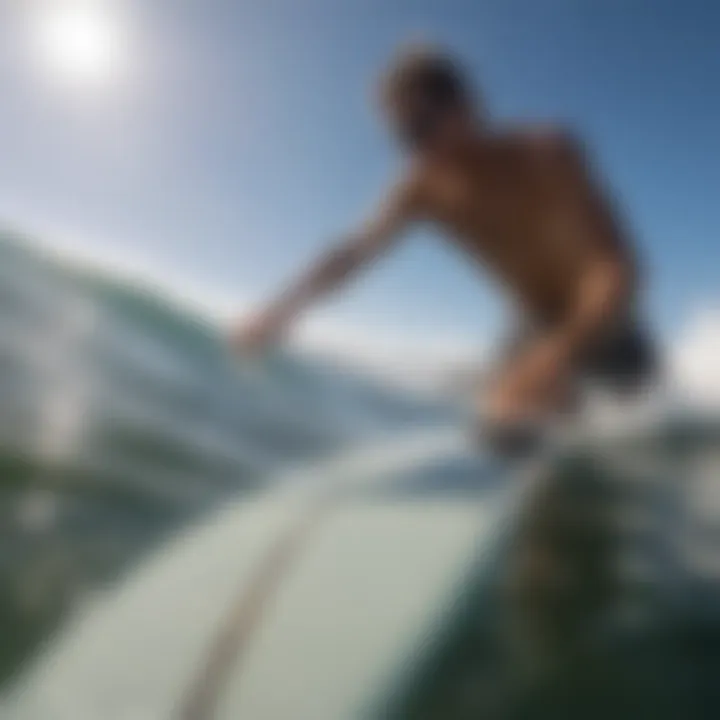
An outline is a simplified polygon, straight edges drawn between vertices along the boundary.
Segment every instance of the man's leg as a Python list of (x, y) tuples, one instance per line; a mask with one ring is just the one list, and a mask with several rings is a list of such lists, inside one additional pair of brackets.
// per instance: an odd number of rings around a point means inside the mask
[(513, 381), (519, 369), (525, 364), (530, 354), (534, 352), (543, 339), (542, 333), (531, 327), (521, 327), (503, 347), (482, 390), (482, 398), (479, 403), (480, 425), (479, 431), (481, 443), (501, 455), (513, 457), (524, 456), (533, 453), (543, 439), (545, 426), (561, 415), (566, 415), (575, 411), (579, 404), (575, 373), (570, 374), (554, 387), (551, 393), (540, 401), (532, 397), (519, 397), (513, 389)]
[(506, 346), (486, 387), (483, 402), (481, 431), (486, 443), (504, 454), (525, 454), (532, 451), (543, 434), (544, 426), (562, 416), (573, 415), (581, 406), (581, 385), (584, 380), (594, 381), (620, 398), (634, 398), (643, 391), (649, 389), (658, 376), (658, 360), (654, 345), (646, 328), (631, 317), (622, 320), (604, 334), (574, 367), (566, 369), (564, 376), (554, 378), (549, 391), (538, 395), (518, 393), (514, 384), (517, 372), (543, 343), (543, 332), (532, 328), (518, 332)]

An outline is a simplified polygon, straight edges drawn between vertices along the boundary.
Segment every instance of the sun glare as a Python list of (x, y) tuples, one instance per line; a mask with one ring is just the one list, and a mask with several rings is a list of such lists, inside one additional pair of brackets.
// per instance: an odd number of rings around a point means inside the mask
[(119, 23), (106, 5), (98, 0), (57, 0), (44, 6), (38, 18), (37, 37), (42, 61), (58, 78), (78, 84), (102, 84), (111, 81), (121, 69), (123, 57), (121, 30)]

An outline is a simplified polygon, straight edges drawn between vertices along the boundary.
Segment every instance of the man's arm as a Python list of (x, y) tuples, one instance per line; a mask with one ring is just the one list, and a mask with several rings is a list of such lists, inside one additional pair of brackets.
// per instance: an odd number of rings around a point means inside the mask
[(342, 241), (328, 251), (315, 264), (250, 323), (239, 332), (236, 343), (242, 346), (264, 345), (280, 336), (297, 317), (312, 304), (329, 293), (337, 289), (362, 269), (370, 264), (387, 250), (407, 224), (414, 218), (416, 211), (416, 194), (408, 183), (395, 188), (388, 196), (376, 215), (357, 232)]

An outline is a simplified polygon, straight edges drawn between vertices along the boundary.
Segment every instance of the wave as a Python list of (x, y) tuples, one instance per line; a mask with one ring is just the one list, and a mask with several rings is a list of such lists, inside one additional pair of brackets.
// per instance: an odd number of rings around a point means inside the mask
[(29, 240), (8, 233), (0, 234), (0, 453), (4, 549), (0, 553), (0, 631), (8, 640), (0, 656), (0, 679), (82, 593), (108, 577), (167, 532), (230, 495), (258, 491), (275, 471), (293, 463), (334, 453), (360, 440), (413, 426), (445, 422), (455, 411), (332, 368), (278, 351), (261, 363), (240, 362), (227, 350), (220, 330), (205, 318), (177, 305), (152, 288), (40, 252)]

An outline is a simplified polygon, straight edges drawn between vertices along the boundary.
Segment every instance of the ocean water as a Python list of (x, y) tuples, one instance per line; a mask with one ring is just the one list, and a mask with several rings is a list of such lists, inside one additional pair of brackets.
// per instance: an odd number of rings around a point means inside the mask
[(0, 684), (11, 676), (69, 611), (174, 529), (232, 495), (259, 491), (281, 467), (336, 452), (363, 439), (421, 425), (446, 422), (456, 411), (326, 366), (279, 353), (261, 363), (241, 363), (227, 350), (218, 329), (146, 288), (78, 267), (41, 252), (25, 240), (7, 234), (0, 237), (0, 601)]
[[(30, 662), (73, 610), (78, 610), (160, 543), (228, 499), (261, 492), (289, 475), (282, 470), (338, 455), (340, 463), (358, 454), (357, 448), (386, 448), (397, 461), (404, 459), (402, 437), (437, 437), (462, 425), (462, 409), (423, 399), (319, 361), (279, 352), (259, 362), (240, 361), (230, 353), (218, 328), (149, 288), (84, 268), (39, 251), (32, 243), (7, 235), (0, 237), (0, 633), (0, 692)], [(637, 500), (637, 511), (628, 515), (631, 601), (637, 587), (682, 609), (680, 615), (701, 625), (703, 635), (720, 624), (720, 421), (674, 409), (624, 432), (614, 417), (609, 424), (615, 439), (604, 441), (613, 480)], [(473, 453), (456, 467), (429, 463), (406, 476), (397, 472), (375, 495), (426, 501), (475, 488), (479, 466), (483, 482), (509, 478), (506, 472)], [(650, 534), (636, 531), (651, 505), (657, 521)], [(574, 477), (585, 472), (565, 463), (556, 468)], [(387, 457), (378, 455), (376, 464), (387, 472)], [(596, 447), (599, 433), (589, 434)]]

